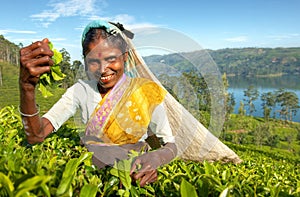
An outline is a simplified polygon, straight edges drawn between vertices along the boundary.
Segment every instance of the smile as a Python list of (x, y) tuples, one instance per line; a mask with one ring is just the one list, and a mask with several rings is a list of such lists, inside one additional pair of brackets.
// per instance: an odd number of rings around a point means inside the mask
[(113, 74), (106, 76), (102, 76), (101, 79), (101, 81), (106, 81), (110, 80), (113, 76)]

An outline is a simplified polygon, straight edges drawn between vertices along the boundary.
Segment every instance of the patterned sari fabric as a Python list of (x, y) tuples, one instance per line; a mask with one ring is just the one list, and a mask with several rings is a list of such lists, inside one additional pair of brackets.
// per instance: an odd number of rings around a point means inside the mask
[(94, 136), (101, 140), (101, 142), (91, 140), (86, 142), (86, 144), (101, 145), (111, 145), (116, 144), (120, 145), (137, 143), (142, 136), (147, 133), (147, 129), (151, 119), (152, 113), (156, 106), (163, 102), (166, 94), (166, 91), (156, 83), (150, 80), (143, 78), (131, 78), (124, 75), (123, 76), (110, 92), (101, 100), (95, 109), (87, 125), (86, 132), (86, 136)]

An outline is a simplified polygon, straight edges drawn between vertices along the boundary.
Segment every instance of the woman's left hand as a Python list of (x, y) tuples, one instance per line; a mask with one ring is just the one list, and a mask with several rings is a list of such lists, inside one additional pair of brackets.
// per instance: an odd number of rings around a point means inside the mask
[(133, 163), (131, 169), (130, 174), (133, 180), (135, 181), (140, 179), (140, 186), (142, 187), (147, 184), (150, 183), (155, 182), (157, 179), (157, 168), (162, 164), (160, 156), (157, 152), (153, 151), (154, 152), (149, 152), (137, 157)]

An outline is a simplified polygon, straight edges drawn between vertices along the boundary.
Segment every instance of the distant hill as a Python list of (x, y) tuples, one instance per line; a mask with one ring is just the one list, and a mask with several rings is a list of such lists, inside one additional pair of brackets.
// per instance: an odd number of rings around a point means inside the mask
[[(162, 74), (177, 75), (183, 72), (195, 71), (195, 68), (201, 65), (202, 68), (208, 67), (212, 64), (216, 65), (221, 73), (225, 73), (229, 76), (275, 76), (295, 74), (300, 76), (300, 47), (293, 48), (229, 48), (217, 50), (207, 50), (195, 51), (187, 53), (177, 53), (165, 55), (153, 55), (144, 57), (144, 59), (151, 70), (156, 74)], [(0, 34), (0, 62), (6, 62), (12, 65), (18, 65), (19, 59), (19, 50), (22, 44), (17, 45), (4, 38), (4, 36)], [(191, 59), (195, 60), (192, 62), (188, 61)]]
[[(214, 61), (221, 73), (225, 73), (229, 76), (276, 76), (289, 74), (298, 75), (300, 74), (300, 47), (296, 48), (241, 48), (213, 50), (206, 50), (206, 59), (209, 55), (212, 59), (209, 61)], [(195, 67), (192, 63), (188, 61), (185, 57), (190, 56), (203, 58), (204, 51), (195, 51), (190, 53), (185, 53), (162, 55), (153, 55), (144, 57), (147, 64), (153, 72), (159, 74), (172, 72), (172, 68), (178, 72), (185, 72), (194, 71)], [(202, 64), (201, 60), (198, 64)]]
[(18, 65), (19, 59), (19, 51), (20, 47), (17, 45), (4, 38), (4, 36), (2, 35), (0, 35), (0, 62), (5, 62), (9, 63), (13, 65)]

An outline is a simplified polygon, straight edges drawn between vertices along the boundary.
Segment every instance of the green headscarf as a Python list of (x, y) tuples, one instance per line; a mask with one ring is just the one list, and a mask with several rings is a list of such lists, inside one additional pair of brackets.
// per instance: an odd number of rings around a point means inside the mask
[(133, 33), (123, 27), (123, 25), (119, 23), (115, 23), (102, 20), (94, 20), (89, 23), (84, 29), (83, 33), (82, 34), (82, 44), (86, 38), (87, 33), (92, 29), (95, 28), (101, 28), (103, 29), (107, 32), (112, 34), (119, 33), (126, 42), (127, 42), (128, 46), (128, 57), (126, 62), (125, 63), (125, 74), (129, 76), (130, 77), (138, 77), (139, 75), (136, 70), (136, 66), (141, 65), (140, 59), (138, 58), (131, 42), (130, 39), (132, 39), (134, 35)]

